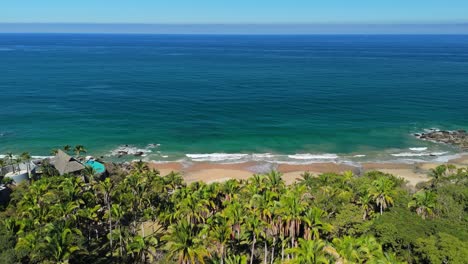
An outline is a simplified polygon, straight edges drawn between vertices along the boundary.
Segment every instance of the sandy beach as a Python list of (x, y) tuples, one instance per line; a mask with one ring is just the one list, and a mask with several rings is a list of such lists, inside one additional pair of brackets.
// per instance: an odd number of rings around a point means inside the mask
[[(165, 175), (173, 171), (180, 172), (188, 183), (196, 181), (203, 181), (207, 183), (228, 181), (230, 179), (247, 179), (256, 173), (266, 173), (274, 169), (283, 173), (283, 179), (289, 184), (295, 182), (303, 173), (307, 171), (315, 175), (328, 172), (339, 173), (350, 171), (357, 175), (370, 171), (379, 171), (395, 175), (403, 178), (408, 181), (409, 185), (415, 186), (417, 183), (429, 180), (427, 175), (431, 169), (445, 163), (415, 163), (411, 164), (405, 163), (362, 163), (355, 166), (337, 163), (316, 163), (300, 165), (286, 164), (277, 164), (262, 162), (253, 162), (226, 164), (199, 162), (185, 163), (170, 162), (172, 163), (149, 163), (149, 166), (160, 171), (161, 175)], [(456, 159), (450, 160), (448, 163), (460, 166), (468, 166), (468, 155)]]

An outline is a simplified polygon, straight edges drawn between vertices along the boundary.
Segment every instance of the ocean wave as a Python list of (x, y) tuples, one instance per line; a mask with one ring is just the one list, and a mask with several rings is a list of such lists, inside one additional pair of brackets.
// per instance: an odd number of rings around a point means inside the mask
[(261, 159), (268, 158), (273, 158), (276, 156), (270, 153), (261, 153), (259, 154), (252, 154), (252, 157), (255, 158)]
[(288, 155), (288, 158), (292, 159), (305, 160), (324, 160), (337, 159), (338, 157), (338, 155), (334, 154), (296, 154), (292, 155)]
[(203, 161), (212, 162), (227, 161), (231, 161), (240, 160), (249, 156), (248, 154), (238, 154), (218, 153), (211, 153), (209, 154), (186, 154), (187, 157), (194, 161)]
[(49, 158), (53, 158), (55, 156), (38, 156), (34, 155), (36, 156), (31, 156), (32, 159), (40, 160)]
[(368, 155), (358, 154), (353, 156), (353, 157), (358, 158), (365, 157)]
[(408, 148), (412, 151), (419, 151), (417, 152), (424, 151), (425, 151), (429, 148), (425, 147), (414, 147), (412, 148)]
[(419, 153), (407, 152), (403, 152), (401, 153), (391, 154), (392, 156), (397, 157), (415, 157), (432, 156), (441, 156), (446, 154), (449, 152), (427, 152)]

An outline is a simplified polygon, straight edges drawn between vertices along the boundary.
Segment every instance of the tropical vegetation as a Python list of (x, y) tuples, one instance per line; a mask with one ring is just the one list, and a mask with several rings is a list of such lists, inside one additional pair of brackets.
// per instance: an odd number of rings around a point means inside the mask
[[(119, 168), (111, 172), (108, 178), (99, 178), (91, 171), (80, 177), (69, 175), (58, 176), (50, 167), (44, 168), (42, 177), (14, 187), (9, 203), (4, 206), (0, 215), (0, 263), (169, 263), (192, 264), (198, 263), (229, 264), (318, 263), (465, 263), (468, 258), (468, 170), (444, 165), (432, 171), (432, 180), (415, 188), (408, 187), (401, 178), (379, 172), (370, 172), (360, 176), (347, 172), (343, 174), (326, 173), (316, 176), (306, 172), (293, 185), (286, 185), (279, 172), (253, 175), (248, 181), (229, 180), (225, 182), (208, 184), (201, 182), (185, 183), (182, 176), (176, 173), (162, 176), (143, 162), (135, 162), (130, 170)], [(86, 151), (81, 145), (74, 149), (77, 156)]]

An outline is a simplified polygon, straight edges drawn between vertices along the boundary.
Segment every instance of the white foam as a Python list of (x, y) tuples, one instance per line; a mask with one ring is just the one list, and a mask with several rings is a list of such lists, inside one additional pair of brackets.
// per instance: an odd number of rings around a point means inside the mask
[(210, 162), (229, 161), (233, 161), (240, 160), (249, 156), (248, 154), (238, 154), (218, 153), (211, 153), (209, 154), (186, 154), (187, 157), (194, 161), (206, 161)]
[(252, 154), (252, 157), (255, 158), (272, 158), (276, 155), (274, 155), (270, 153), (261, 153), (257, 154)]
[(436, 128), (430, 128), (428, 129), (424, 129), (424, 131), (428, 133), (433, 132), (437, 132), (442, 131), (440, 129)]
[(31, 156), (32, 159), (43, 159), (52, 158), (55, 156)]
[(359, 154), (352, 156), (358, 158), (365, 157), (367, 156), (362, 154)]
[(296, 154), (294, 155), (288, 155), (288, 158), (292, 159), (305, 160), (323, 160), (336, 159), (339, 157), (335, 154)]
[(411, 148), (408, 148), (412, 151), (418, 151), (419, 152), (424, 151), (428, 149), (427, 147), (415, 147)]
[(428, 152), (418, 153), (406, 152), (402, 152), (404, 153), (391, 154), (392, 156), (397, 157), (415, 157), (432, 156), (439, 156), (449, 153), (447, 152)]

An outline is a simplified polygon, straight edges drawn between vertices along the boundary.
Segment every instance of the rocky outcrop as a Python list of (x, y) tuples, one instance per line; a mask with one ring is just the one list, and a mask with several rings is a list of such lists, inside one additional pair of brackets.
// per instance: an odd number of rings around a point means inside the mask
[(452, 131), (446, 130), (431, 129), (426, 132), (413, 134), (418, 138), (422, 140), (425, 140), (439, 143), (443, 143), (451, 145), (460, 147), (464, 150), (468, 150), (468, 135), (467, 131), (463, 130), (456, 130)]

